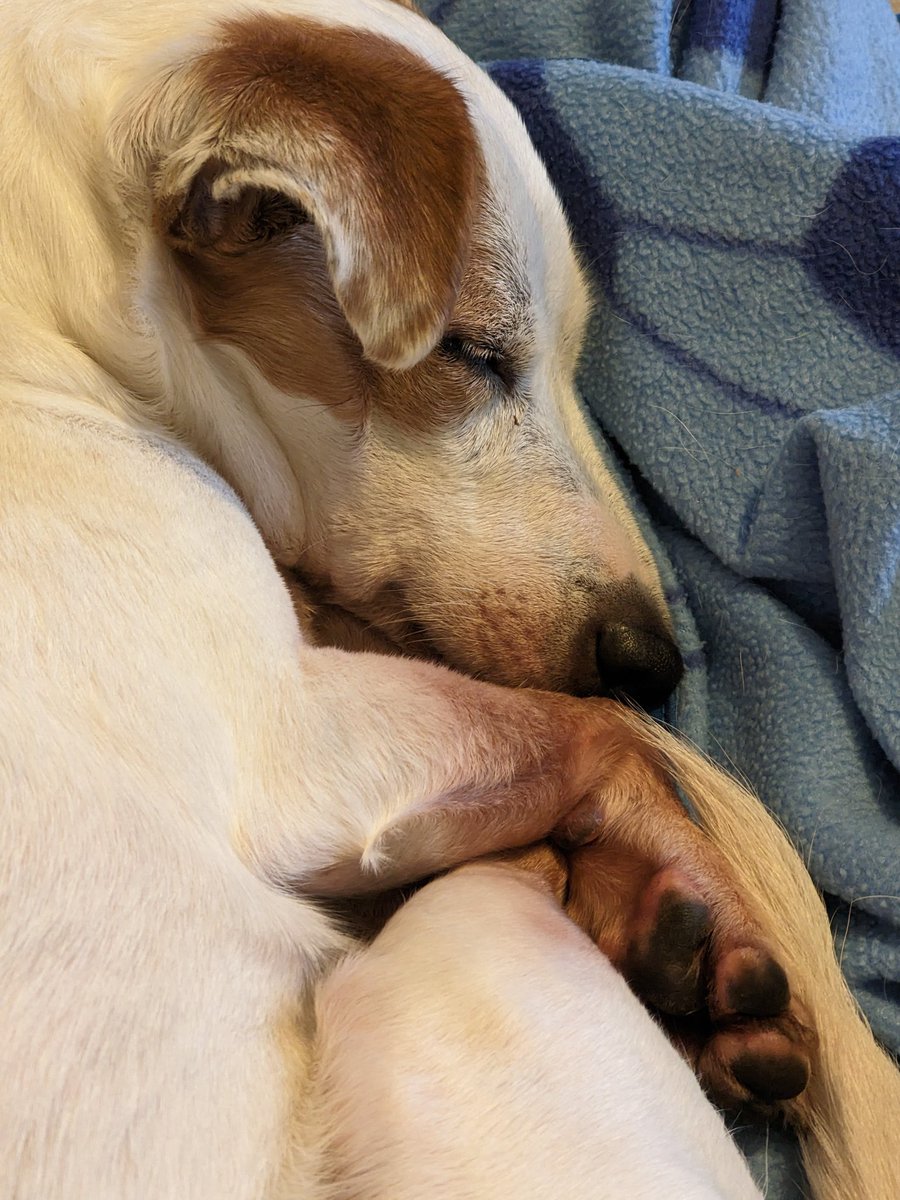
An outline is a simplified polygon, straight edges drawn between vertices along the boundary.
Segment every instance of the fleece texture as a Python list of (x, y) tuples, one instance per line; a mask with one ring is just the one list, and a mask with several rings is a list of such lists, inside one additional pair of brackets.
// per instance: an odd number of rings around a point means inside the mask
[[(601, 448), (625, 473), (639, 518), (659, 557), (688, 671), (666, 717), (725, 765), (744, 776), (786, 827), (827, 898), (845, 972), (878, 1037), (900, 1052), (900, 28), (886, 0), (474, 0), (440, 0), (425, 9), (469, 54), (482, 61), (518, 107), (561, 195), (598, 296), (580, 380), (585, 401), (596, 418)], [(746, 1149), (772, 1200), (795, 1196), (802, 1185), (791, 1144), (772, 1133), (748, 1133)]]

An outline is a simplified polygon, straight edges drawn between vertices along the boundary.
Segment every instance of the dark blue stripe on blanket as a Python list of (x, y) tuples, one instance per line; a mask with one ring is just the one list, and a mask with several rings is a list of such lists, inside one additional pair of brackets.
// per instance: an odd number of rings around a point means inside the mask
[(542, 155), (550, 177), (562, 197), (578, 244), (613, 310), (674, 361), (726, 392), (734, 401), (774, 416), (797, 417), (804, 415), (804, 409), (723, 379), (708, 365), (684, 348), (664, 336), (646, 316), (631, 309), (617, 293), (614, 272), (618, 237), (623, 225), (612, 200), (604, 192), (569, 133), (558, 119), (548, 90), (542, 62), (534, 60), (492, 63), (488, 68), (493, 78), (518, 108), (533, 140)]
[(749, 499), (741, 518), (738, 534), (737, 546), (739, 553), (743, 554), (746, 550), (753, 527), (757, 517), (762, 495), (762, 488), (757, 488), (756, 492)]
[(810, 228), (804, 247), (803, 261), (830, 301), (841, 308), (844, 316), (856, 322), (876, 344), (900, 357), (900, 137), (882, 137), (864, 141), (853, 150), (833, 186), (823, 211)]
[(664, 336), (646, 316), (632, 309), (618, 295), (614, 287), (607, 292), (608, 300), (617, 315), (635, 328), (671, 359), (694, 374), (713, 384), (730, 398), (738, 403), (771, 416), (795, 419), (806, 415), (807, 409), (746, 388), (739, 384), (722, 378), (707, 364), (679, 344)]
[(546, 83), (543, 60), (518, 60), (488, 64), (487, 68), (492, 77), (517, 107), (544, 162), (553, 183), (562, 198), (577, 241), (587, 264), (607, 293), (612, 289), (615, 251), (619, 225), (613, 203), (603, 192), (569, 133), (558, 120)]
[(772, 54), (779, 13), (779, 0), (694, 0), (687, 28), (686, 46), (713, 52), (725, 51), (744, 62), (750, 70), (763, 70)]
[(802, 245), (773, 242), (751, 238), (742, 238), (651, 220), (647, 218), (624, 216), (621, 224), (630, 230), (643, 231), (677, 239), (691, 245), (730, 250), (745, 250), (757, 256), (767, 258), (800, 258), (806, 252)]
[(436, 6), (431, 14), (431, 21), (440, 28), (456, 6), (458, 0), (442, 0)]

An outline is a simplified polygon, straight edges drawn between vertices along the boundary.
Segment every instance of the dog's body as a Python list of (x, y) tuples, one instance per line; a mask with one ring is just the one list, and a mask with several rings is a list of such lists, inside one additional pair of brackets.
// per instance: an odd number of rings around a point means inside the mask
[[(287, 593), (247, 513), (222, 485), (180, 449), (78, 407), (17, 402), (6, 411), (3, 445), (5, 580), (3, 686), (4, 845), (8, 848), (4, 950), (4, 1109), (0, 1129), (6, 1195), (76, 1198), (317, 1196), (321, 1098), (312, 1099), (310, 987), (345, 942), (310, 903), (277, 892), (235, 853), (236, 827), (262, 801), (301, 808), (296, 874), (339, 857), (381, 819), (365, 797), (334, 790), (373, 767), (341, 760), (391, 743), (386, 717), (414, 744), (442, 746), (447, 730), (422, 718), (414, 684), (407, 692), (379, 671), (359, 696), (357, 663), (303, 651)], [(663, 1179), (682, 1196), (755, 1195), (752, 1185), (712, 1192), (709, 1160), (739, 1181), (743, 1170), (690, 1074), (619, 979), (603, 974), (603, 961), (543, 893), (508, 911), (506, 871), (497, 874), (496, 893), (483, 882), (477, 921), (451, 896), (392, 953), (391, 1000), (354, 1030), (354, 988), (370, 986), (357, 963), (345, 996), (330, 983), (324, 1034), (335, 1043), (335, 1068), (359, 1073), (342, 1091), (355, 1111), (326, 1131), (359, 1139), (348, 1174), (366, 1177), (359, 1196), (414, 1197), (444, 1168), (448, 1195), (585, 1195), (650, 1195)], [(486, 966), (513, 988), (501, 1019), (484, 1010), (491, 982)], [(454, 1134), (487, 1119), (499, 1126), (457, 1159)], [(385, 793), (409, 794), (398, 749), (384, 761)], [(475, 1021), (482, 1054), (452, 1040), (457, 1022)], [(517, 1063), (514, 1081), (490, 1079), (502, 1044)], [(447, 958), (442, 974), (419, 967), (438, 933)], [(401, 1096), (429, 1068), (442, 1094)], [(544, 970), (517, 1000), (527, 952)], [(550, 1101), (529, 1077), (544, 1071), (561, 1082)], [(581, 1132), (561, 1118), (574, 1097), (585, 1110)], [(359, 1043), (381, 1037), (389, 1044), (360, 1063)], [(446, 987), (455, 989), (451, 1025), (441, 1026)], [(398, 1137), (395, 1122), (422, 1121)], [(378, 703), (378, 682), (396, 690)], [(674, 1131), (690, 1136), (675, 1152)], [(287, 1163), (296, 1141), (301, 1164)]]
[[(108, 9), (98, 0), (4, 5), (0, 307), (2, 327), (0, 774), (2, 805), (2, 1192), (19, 1200), (350, 1196), (756, 1196), (748, 1174), (690, 1073), (620, 980), (549, 894), (504, 862), (466, 868), (423, 889), (364, 954), (333, 967), (353, 944), (309, 898), (398, 885), (558, 830), (571, 845), (568, 908), (613, 960), (649, 980), (656, 906), (674, 893), (701, 907), (713, 931), (699, 988), (714, 1030), (693, 1056), (708, 1082), (733, 1098), (781, 1099), (802, 1088), (811, 1045), (731, 872), (683, 815), (638, 723), (607, 702), (570, 700), (613, 681), (651, 697), (678, 675), (657, 576), (617, 490), (596, 465), (571, 384), (585, 312), (584, 290), (557, 202), (513, 112), (485, 78), (419, 16), (388, 0), (285, 0), (265, 19), (226, 0)], [(427, 663), (318, 649), (302, 636), (277, 560), (401, 644), (495, 681), (554, 690), (500, 689)], [(777, 986), (735, 1012), (730, 985), (758, 971)], [(748, 1057), (792, 1075), (782, 1090), (739, 1066)], [(740, 1014), (755, 1015), (751, 1038), (729, 1031)]]

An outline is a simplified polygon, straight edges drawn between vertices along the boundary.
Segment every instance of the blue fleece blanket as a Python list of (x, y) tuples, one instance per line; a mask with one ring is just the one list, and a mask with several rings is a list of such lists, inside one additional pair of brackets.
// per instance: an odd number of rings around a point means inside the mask
[[(900, 28), (886, 0), (499, 0), (440, 0), (425, 9), (470, 55), (481, 60), (517, 104), (561, 194), (599, 295), (581, 378), (583, 395), (604, 434), (617, 446), (648, 536), (658, 551), (687, 664), (686, 676), (669, 718), (716, 757), (745, 776), (788, 829), (829, 902), (844, 969), (879, 1038), (900, 1052), (900, 129)], [(798, 1195), (790, 1145), (772, 1136), (765, 1148), (758, 1133), (748, 1149), (773, 1198)]]

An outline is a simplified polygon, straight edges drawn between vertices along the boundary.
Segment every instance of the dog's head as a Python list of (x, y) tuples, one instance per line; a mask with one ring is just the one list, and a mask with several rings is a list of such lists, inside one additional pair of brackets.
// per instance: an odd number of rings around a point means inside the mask
[[(491, 82), (422, 17), (386, 0), (349, 0), (326, 25), (304, 16), (246, 16), (225, 25), (130, 108), (124, 127), (146, 160), (163, 291), (194, 329), (196, 350), (228, 385), (218, 432), (203, 446), (247, 500), (276, 556), (410, 652), (434, 653), (464, 671), (505, 683), (592, 693), (619, 688), (651, 704), (670, 692), (680, 673), (656, 570), (618, 488), (597, 457), (572, 385), (588, 308), (586, 288), (558, 202), (515, 111)], [(233, 405), (240, 404), (244, 443), (221, 447)]]

